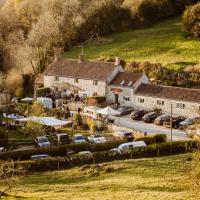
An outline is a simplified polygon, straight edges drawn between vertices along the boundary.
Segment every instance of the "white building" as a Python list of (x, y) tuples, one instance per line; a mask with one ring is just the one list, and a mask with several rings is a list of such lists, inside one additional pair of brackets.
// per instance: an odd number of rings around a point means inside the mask
[(139, 109), (139, 108), (151, 110), (155, 108), (160, 108), (164, 112), (169, 113), (172, 105), (174, 115), (193, 116), (197, 116), (200, 112), (200, 90), (172, 87), (152, 85), (146, 75), (141, 73), (137, 73), (125, 72), (120, 64), (120, 61), (117, 57), (115, 63), (108, 62), (88, 61), (82, 59), (76, 60), (70, 60), (66, 59), (58, 60), (49, 65), (44, 74), (44, 87), (57, 87), (61, 90), (66, 89), (80, 96), (105, 96), (109, 104), (117, 104), (121, 106), (132, 106)]
[(75, 60), (63, 59), (52, 63), (48, 67), (44, 74), (44, 87), (62, 87), (67, 89), (74, 90), (72, 92), (81, 96), (106, 96), (107, 89), (107, 85), (116, 77), (119, 72), (123, 72), (123, 68), (120, 66), (120, 62), (117, 58), (115, 63), (107, 62), (90, 61), (82, 60)]

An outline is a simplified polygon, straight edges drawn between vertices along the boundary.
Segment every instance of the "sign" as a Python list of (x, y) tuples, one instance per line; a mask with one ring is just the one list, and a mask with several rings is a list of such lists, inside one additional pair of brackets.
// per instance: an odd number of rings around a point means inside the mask
[(120, 88), (111, 88), (111, 91), (118, 93), (120, 93), (124, 91)]

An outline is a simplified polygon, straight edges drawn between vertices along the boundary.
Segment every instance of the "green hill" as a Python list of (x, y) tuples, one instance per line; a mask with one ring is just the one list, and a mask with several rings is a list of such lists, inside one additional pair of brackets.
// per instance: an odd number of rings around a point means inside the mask
[[(133, 31), (115, 34), (105, 39), (106, 42), (100, 44), (90, 43), (85, 46), (84, 51), (86, 58), (91, 59), (97, 59), (101, 57), (113, 57), (118, 56), (122, 59), (129, 61), (133, 60), (138, 61), (144, 61), (157, 62), (161, 63), (165, 66), (168, 66), (173, 68), (186, 66), (190, 64), (197, 63), (199, 62), (200, 52), (200, 41), (194, 40), (188, 40), (184, 35), (182, 31), (182, 27), (181, 18), (177, 17), (169, 20), (164, 21), (152, 27)], [(66, 52), (64, 56), (68, 58), (77, 58), (80, 53), (80, 48), (75, 48), (70, 51)]]
[(76, 168), (62, 171), (49, 172), (41, 173), (37, 173), (20, 178), (20, 179), (16, 187), (12, 192), (12, 194), (22, 198), (17, 199), (41, 200), (43, 199), (54, 200), (64, 200), (68, 199), (73, 200), (122, 200), (126, 199), (133, 200), (146, 200), (144, 199), (153, 200), (170, 200), (168, 199), (178, 200), (191, 199), (187, 196), (189, 192), (187, 172), (191, 163), (191, 154), (181, 155), (157, 158), (139, 159), (133, 160), (117, 161), (110, 163), (106, 163), (99, 165), (87, 165), (80, 168)]

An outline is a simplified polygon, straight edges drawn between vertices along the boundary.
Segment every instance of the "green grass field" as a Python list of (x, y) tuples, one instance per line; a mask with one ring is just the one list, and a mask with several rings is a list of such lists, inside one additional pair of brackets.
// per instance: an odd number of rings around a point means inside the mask
[[(48, 172), (42, 173), (38, 173), (20, 178), (18, 183), (12, 194), (22, 198), (17, 199), (40, 200), (44, 199), (53, 200), (115, 200), (122, 200), (126, 199), (131, 200), (167, 200), (171, 199), (176, 200), (189, 200), (188, 174), (191, 161), (191, 154), (186, 154), (184, 155), (180, 155), (167, 157), (143, 159), (120, 161), (98, 165), (85, 166), (80, 168), (76, 168), (63, 171)], [(6, 198), (10, 200), (16, 198)]]
[[(84, 47), (84, 53), (87, 59), (96, 59), (102, 57), (113, 57), (117, 56), (128, 61), (134, 60), (137, 61), (144, 61), (157, 62), (161, 63), (165, 66), (173, 68), (181, 68), (190, 64), (199, 62), (200, 52), (200, 41), (194, 40), (189, 40), (183, 35), (182, 28), (181, 17), (177, 17), (169, 20), (164, 21), (152, 27), (144, 29), (121, 33), (115, 34), (107, 38), (103, 44), (97, 44), (91, 43)], [(68, 58), (77, 58), (81, 51), (81, 48), (76, 48), (64, 53), (64, 56)]]

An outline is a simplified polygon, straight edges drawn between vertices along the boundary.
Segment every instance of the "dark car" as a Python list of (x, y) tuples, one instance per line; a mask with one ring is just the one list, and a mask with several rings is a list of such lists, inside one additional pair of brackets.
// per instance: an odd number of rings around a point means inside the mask
[(160, 115), (160, 113), (158, 112), (153, 112), (155, 111), (151, 112), (150, 112), (146, 114), (142, 117), (142, 120), (147, 123), (149, 123), (154, 122), (152, 121)]
[(142, 117), (149, 112), (145, 110), (137, 110), (139, 111), (135, 111), (131, 113), (131, 118), (134, 120), (142, 120)]
[(68, 134), (62, 133), (60, 134), (56, 134), (56, 139), (57, 145), (61, 145), (70, 144), (70, 138)]
[(161, 115), (157, 117), (154, 121), (154, 124), (159, 125), (163, 125), (164, 122), (169, 122), (170, 120), (170, 116), (165, 114), (163, 115)]
[[(180, 116), (178, 117), (174, 117), (172, 120), (172, 128), (176, 128), (174, 129), (179, 128), (180, 121), (181, 122), (185, 120), (185, 117)], [(165, 122), (164, 121), (163, 126), (167, 128), (171, 128), (171, 124), (170, 120)]]
[(123, 116), (131, 114), (131, 112), (135, 109), (132, 107), (127, 107), (123, 106), (125, 107), (121, 107), (116, 110), (120, 113), (117, 115), (115, 116)]

